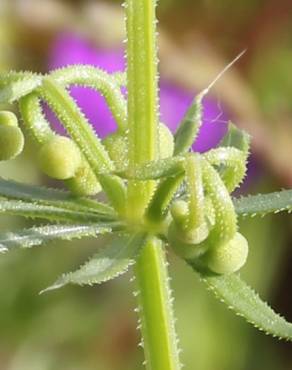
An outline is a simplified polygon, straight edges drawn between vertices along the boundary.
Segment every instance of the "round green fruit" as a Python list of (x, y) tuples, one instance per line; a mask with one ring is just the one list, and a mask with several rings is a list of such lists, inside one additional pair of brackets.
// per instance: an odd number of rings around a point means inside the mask
[(248, 253), (248, 243), (244, 236), (237, 232), (233, 238), (228, 242), (222, 245), (217, 247), (215, 246), (210, 250), (206, 256), (207, 265), (209, 269), (216, 273), (221, 274), (229, 274), (238, 271), (245, 263), (247, 259)]
[(44, 173), (53, 178), (60, 180), (64, 180), (69, 179), (73, 177), (80, 166), (82, 162), (81, 154), (78, 148), (72, 140), (66, 137), (62, 136), (55, 136), (42, 146), (39, 152), (38, 156), (38, 160), (40, 167)]
[(19, 127), (11, 125), (0, 125), (0, 161), (8, 160), (14, 158), (22, 152), (24, 145), (24, 137), (22, 132)]
[(0, 111), (0, 125), (7, 126), (18, 127), (18, 122), (17, 118), (15, 114), (9, 111)]

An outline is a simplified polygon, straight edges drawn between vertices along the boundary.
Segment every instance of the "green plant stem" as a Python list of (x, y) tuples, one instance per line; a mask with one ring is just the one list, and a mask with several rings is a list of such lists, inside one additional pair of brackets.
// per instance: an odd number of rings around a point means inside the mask
[[(155, 159), (158, 155), (158, 104), (157, 97), (158, 93), (157, 80), (156, 29), (155, 10), (156, 4), (156, 0), (126, 0), (127, 30), (127, 35), (128, 39), (127, 48), (127, 78), (128, 96), (129, 160), (129, 170), (135, 171), (138, 166), (144, 163)], [(129, 186), (128, 198), (129, 206), (129, 218), (136, 221), (140, 220), (147, 205), (152, 192), (153, 187), (151, 181), (145, 182), (130, 181)]]
[(169, 281), (165, 253), (162, 243), (159, 239), (152, 237), (147, 243), (143, 249), (139, 258), (135, 266), (135, 272), (138, 289), (139, 312), (141, 323), (141, 329), (143, 337), (142, 341), (145, 354), (146, 370), (179, 370), (180, 366), (174, 322), (171, 293), (169, 285)]
[[(138, 167), (159, 157), (158, 148), (158, 86), (156, 38), (156, 21), (155, 14), (156, 0), (126, 0), (127, 32), (128, 41), (127, 48), (128, 123), (129, 155), (129, 172), (135, 172)], [(141, 327), (145, 351), (146, 369), (151, 370), (179, 370), (180, 366), (179, 361), (170, 292), (168, 275), (162, 242), (152, 236), (143, 249), (136, 265), (135, 272), (138, 285), (139, 295)], [(153, 181), (136, 181), (130, 180), (128, 187), (128, 219), (134, 223), (140, 223), (153, 191)]]

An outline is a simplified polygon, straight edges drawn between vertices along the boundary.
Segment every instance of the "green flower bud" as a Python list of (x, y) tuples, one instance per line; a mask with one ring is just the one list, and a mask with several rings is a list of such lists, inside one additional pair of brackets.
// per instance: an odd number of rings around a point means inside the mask
[(0, 161), (8, 160), (14, 158), (22, 152), (24, 145), (24, 137), (22, 132), (19, 127), (15, 126), (7, 125), (0, 125)]
[(165, 158), (170, 157), (173, 155), (174, 149), (174, 139), (172, 134), (168, 127), (162, 123), (160, 123), (159, 128), (159, 144), (160, 158)]
[(245, 264), (248, 254), (248, 243), (244, 236), (237, 232), (233, 238), (228, 242), (218, 247), (214, 246), (207, 254), (205, 258), (208, 268), (214, 272), (220, 274), (227, 274), (232, 273), (237, 271)]
[(38, 156), (38, 160), (40, 167), (44, 173), (53, 178), (61, 180), (65, 180), (73, 177), (81, 165), (82, 161), (81, 154), (78, 148), (72, 140), (66, 137), (60, 136), (55, 136), (42, 146), (39, 152)]
[(74, 177), (70, 179), (66, 180), (66, 183), (73, 194), (77, 196), (91, 196), (95, 195), (101, 191), (101, 187), (96, 177), (85, 160), (76, 172)]

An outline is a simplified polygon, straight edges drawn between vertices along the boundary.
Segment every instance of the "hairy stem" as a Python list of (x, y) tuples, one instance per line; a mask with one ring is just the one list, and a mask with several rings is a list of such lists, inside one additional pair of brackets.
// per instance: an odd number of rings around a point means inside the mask
[[(156, 0), (126, 0), (127, 30), (128, 41), (127, 46), (127, 56), (128, 66), (127, 71), (128, 105), (129, 171), (135, 172), (138, 167), (145, 163), (158, 158), (158, 100), (156, 40), (156, 23), (155, 14)], [(141, 327), (145, 351), (146, 369), (151, 370), (180, 370), (170, 293), (166, 264), (162, 242), (154, 237), (149, 239), (137, 262), (135, 272), (138, 284), (139, 294)], [(153, 191), (153, 181), (144, 181), (130, 180), (128, 188), (128, 219), (135, 223), (140, 223)]]
[[(158, 121), (157, 96), (158, 92), (157, 81), (156, 31), (155, 18), (155, 12), (156, 0), (126, 0), (127, 30), (127, 35), (128, 39), (127, 48), (127, 76), (128, 98), (128, 117), (129, 139), (129, 170), (135, 171), (136, 167), (144, 163), (155, 159), (158, 154), (158, 144), (157, 140), (158, 134)], [(128, 196), (129, 206), (129, 218), (133, 220), (139, 220), (141, 217), (150, 198), (152, 186), (151, 182), (144, 183), (131, 181), (129, 185), (129, 192)]]
[(144, 347), (146, 368), (148, 370), (180, 370), (180, 365), (174, 323), (171, 294), (168, 281), (169, 281), (166, 261), (164, 249), (161, 241), (155, 238), (148, 240), (135, 266), (135, 271), (138, 289), (139, 310), (141, 329), (143, 337), (142, 341)]

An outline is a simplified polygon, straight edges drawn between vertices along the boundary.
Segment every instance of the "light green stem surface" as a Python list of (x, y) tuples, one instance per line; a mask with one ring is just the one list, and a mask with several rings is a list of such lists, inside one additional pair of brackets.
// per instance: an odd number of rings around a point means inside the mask
[[(140, 165), (159, 158), (158, 147), (158, 86), (156, 36), (156, 21), (155, 14), (156, 0), (126, 0), (127, 30), (127, 65), (128, 109), (129, 171), (134, 172)], [(135, 272), (138, 285), (140, 309), (140, 316), (146, 363), (147, 370), (180, 370), (173, 315), (167, 269), (164, 252), (164, 247), (159, 239), (151, 237), (142, 251), (136, 265)], [(144, 213), (153, 191), (153, 181), (129, 181), (128, 190), (128, 219), (135, 224), (143, 222)]]
[(175, 332), (171, 293), (169, 285), (167, 266), (164, 249), (161, 241), (155, 238), (151, 238), (143, 249), (139, 258), (135, 266), (135, 271), (138, 288), (139, 311), (145, 356), (146, 370), (180, 370), (180, 365), (177, 344), (177, 340)]
[[(158, 104), (157, 97), (158, 93), (157, 78), (157, 62), (155, 12), (156, 0), (126, 0), (127, 28), (127, 35), (128, 39), (127, 48), (127, 76), (128, 98), (128, 117), (129, 139), (129, 170), (135, 171), (136, 167), (144, 163), (155, 159), (158, 155)], [(129, 209), (130, 211), (129, 218), (133, 220), (139, 220), (142, 216), (151, 194), (152, 186), (151, 182), (138, 183), (132, 181), (129, 185), (129, 195), (128, 200), (130, 205)]]

